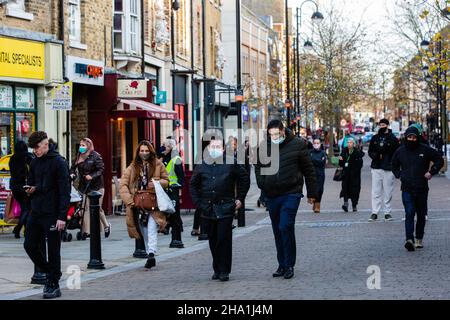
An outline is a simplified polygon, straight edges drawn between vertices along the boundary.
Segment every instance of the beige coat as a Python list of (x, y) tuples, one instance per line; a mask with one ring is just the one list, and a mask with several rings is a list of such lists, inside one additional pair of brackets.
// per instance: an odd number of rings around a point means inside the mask
[[(120, 195), (126, 206), (126, 221), (129, 237), (136, 239), (140, 239), (141, 237), (136, 224), (134, 205), (134, 195), (137, 190), (137, 184), (135, 171), (133, 166), (129, 166), (123, 174), (120, 180)], [(169, 184), (168, 174), (163, 163), (159, 160), (156, 160), (156, 166), (153, 179), (158, 180), (163, 188), (166, 189)], [(159, 226), (160, 231), (164, 230), (167, 224), (166, 215), (158, 211), (151, 212), (151, 215)]]

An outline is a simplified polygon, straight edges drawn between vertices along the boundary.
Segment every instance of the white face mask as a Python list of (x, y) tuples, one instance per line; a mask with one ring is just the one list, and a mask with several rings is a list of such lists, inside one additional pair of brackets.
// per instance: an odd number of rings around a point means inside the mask
[(319, 150), (321, 146), (320, 144), (313, 144), (313, 146), (315, 150)]

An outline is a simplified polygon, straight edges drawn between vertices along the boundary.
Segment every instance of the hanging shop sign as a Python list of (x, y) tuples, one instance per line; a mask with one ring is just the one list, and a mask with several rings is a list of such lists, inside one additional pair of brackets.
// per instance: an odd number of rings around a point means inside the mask
[(158, 104), (163, 104), (167, 103), (167, 91), (157, 91), (157, 93), (155, 97), (155, 103)]
[(242, 103), (242, 119), (244, 122), (248, 122), (249, 120), (249, 111), (248, 106), (245, 102), (243, 105)]
[(44, 80), (45, 76), (45, 47), (44, 43), (14, 39), (5, 37), (0, 37), (0, 77), (15, 78), (22, 78), (38, 80)]
[(147, 80), (143, 79), (118, 79), (118, 97), (121, 98), (143, 98), (147, 97)]
[(78, 83), (90, 85), (100, 86), (104, 86), (104, 62), (76, 57), (72, 56), (67, 56), (67, 60), (66, 77), (74, 83)]

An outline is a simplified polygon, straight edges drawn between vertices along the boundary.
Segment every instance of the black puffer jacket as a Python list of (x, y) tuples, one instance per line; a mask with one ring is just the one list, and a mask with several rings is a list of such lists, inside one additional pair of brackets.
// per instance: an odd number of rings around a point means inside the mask
[[(96, 191), (100, 189), (104, 188), (104, 181), (103, 177), (104, 169), (104, 163), (102, 158), (100, 154), (93, 150), (89, 155), (85, 161), (78, 164), (74, 164), (71, 169), (71, 173), (76, 174), (77, 170), (80, 182), (78, 187), (79, 191), (88, 193), (91, 191)], [(88, 174), (93, 178), (89, 184), (89, 188), (87, 191), (86, 189), (88, 182), (85, 178)]]
[[(212, 162), (204, 162), (195, 167), (190, 183), (190, 190), (193, 201), (197, 208), (200, 208), (203, 217), (211, 219), (218, 219), (222, 218), (233, 217), (235, 208), (234, 203), (236, 199), (235, 194), (235, 190), (236, 184), (238, 189), (237, 199), (243, 203), (248, 191), (250, 187), (250, 179), (248, 174), (243, 165), (233, 164), (234, 160), (232, 158), (222, 164), (206, 164)], [(223, 212), (218, 212), (214, 210), (214, 205), (218, 204), (222, 205)]]
[(31, 161), (29, 177), (28, 181), (30, 186), (35, 186), (36, 190), (31, 197), (31, 207), (33, 216), (51, 216), (62, 221), (66, 221), (67, 213), (69, 207), (70, 201), (71, 188), (69, 178), (69, 168), (66, 162), (57, 151), (50, 150), (47, 154), (39, 158), (37, 157)]
[(389, 171), (392, 169), (391, 163), (392, 161), (392, 156), (399, 146), (399, 142), (395, 135), (391, 132), (393, 131), (389, 129), (387, 133), (379, 133), (373, 136), (370, 142), (369, 147), (368, 153), (371, 159), (372, 159), (371, 168), (376, 169), (381, 169)]
[[(266, 195), (271, 198), (287, 194), (302, 193), (303, 189), (304, 179), (306, 180), (307, 194), (307, 198), (317, 198), (317, 188), (316, 173), (311, 158), (307, 143), (303, 140), (294, 136), (290, 130), (286, 128), (286, 138), (284, 142), (279, 145), (279, 166), (276, 174), (264, 175), (263, 170), (270, 167), (271, 163), (267, 164), (261, 163), (261, 156), (264, 152), (258, 149), (258, 162), (255, 166), (255, 171), (258, 187), (264, 191)], [(268, 151), (269, 158), (271, 153), (272, 145), (270, 141), (270, 137), (268, 137), (268, 142), (262, 142), (267, 144), (269, 152)], [(273, 163), (274, 167), (277, 164)]]
[[(444, 164), (442, 156), (434, 149), (424, 144), (419, 143), (416, 149), (409, 149), (406, 145), (402, 145), (394, 154), (392, 162), (392, 170), (395, 177), (401, 180), (401, 190), (406, 192), (415, 193), (429, 192), (428, 181), (424, 176), (428, 171), (433, 175), (437, 174)], [(418, 136), (418, 131), (414, 128), (408, 128), (405, 133), (405, 136), (412, 131)], [(430, 170), (430, 163), (433, 162), (433, 165)]]

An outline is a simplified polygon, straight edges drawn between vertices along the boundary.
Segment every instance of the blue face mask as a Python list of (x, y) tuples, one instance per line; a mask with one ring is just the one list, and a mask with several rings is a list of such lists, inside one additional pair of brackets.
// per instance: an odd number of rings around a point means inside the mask
[(82, 155), (83, 154), (87, 152), (87, 148), (85, 147), (79, 147), (79, 151)]
[(273, 139), (271, 139), (272, 143), (276, 144), (280, 144), (284, 142), (285, 141), (285, 137), (281, 137), (275, 140)]
[(223, 153), (223, 151), (218, 149), (209, 149), (209, 153), (211, 157), (215, 159), (216, 158), (218, 158), (222, 157)]

